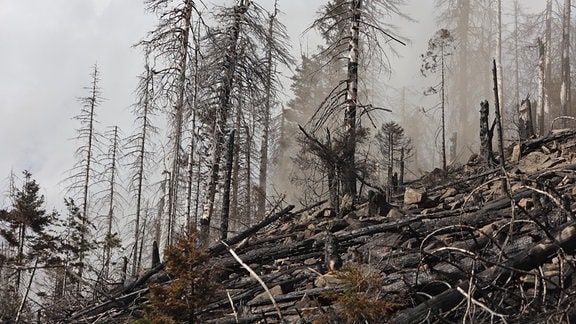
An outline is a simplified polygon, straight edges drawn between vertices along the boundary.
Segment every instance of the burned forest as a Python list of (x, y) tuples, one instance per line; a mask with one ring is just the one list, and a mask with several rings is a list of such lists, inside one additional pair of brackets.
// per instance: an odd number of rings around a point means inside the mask
[[(6, 111), (0, 107), (0, 143), (6, 153), (0, 164), (6, 174), (0, 195), (0, 323), (576, 323), (576, 105), (572, 101), (575, 27), (571, 1), (431, 0), (426, 2), (398, 0), (269, 0), (163, 0), (79, 2), (55, 13), (62, 3), (50, 8), (36, 0), (39, 11), (21, 15), (23, 8), (16, 0), (6, 0), (7, 15), (0, 12), (0, 28), (14, 33), (0, 35), (9, 48), (19, 49), (0, 53), (0, 62), (18, 62), (5, 67), (7, 77), (0, 76), (0, 96), (6, 99)], [(20, 25), (29, 21), (36, 34)], [(135, 23), (125, 25), (129, 11)], [(35, 21), (47, 21), (44, 29), (35, 25)]]

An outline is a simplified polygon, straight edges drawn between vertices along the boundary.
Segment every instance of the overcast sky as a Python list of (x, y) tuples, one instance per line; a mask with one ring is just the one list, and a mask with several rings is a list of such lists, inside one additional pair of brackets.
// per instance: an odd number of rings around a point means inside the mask
[[(81, 111), (77, 98), (88, 93), (82, 88), (89, 84), (92, 66), (97, 63), (101, 72), (101, 87), (105, 101), (99, 109), (100, 126), (119, 125), (128, 133), (133, 119), (128, 109), (134, 101), (133, 91), (136, 85), (136, 76), (142, 72), (142, 59), (140, 51), (130, 46), (142, 39), (155, 23), (154, 17), (146, 13), (142, 0), (0, 0), (0, 193), (7, 190), (10, 169), (19, 175), (22, 170), (29, 170), (44, 190), (49, 208), (61, 205), (63, 186), (59, 184), (74, 163), (73, 153), (77, 145), (73, 140), (78, 123), (71, 118)], [(406, 7), (406, 13), (418, 22), (413, 23), (405, 21), (398, 22), (400, 35), (411, 40), (409, 46), (396, 48), (402, 57), (397, 61), (392, 74), (398, 84), (406, 84), (418, 75), (419, 65), (418, 56), (425, 50), (427, 41), (437, 29), (434, 25), (433, 0), (417, 0)], [(280, 9), (285, 13), (280, 18), (287, 27), (292, 40), (294, 56), (298, 57), (301, 50), (315, 47), (315, 42), (300, 35), (310, 24), (319, 6), (326, 1), (312, 0), (280, 0)], [(8, 203), (4, 195), (0, 195), (0, 209)], [(265, 6), (271, 6), (273, 0), (259, 0)]]

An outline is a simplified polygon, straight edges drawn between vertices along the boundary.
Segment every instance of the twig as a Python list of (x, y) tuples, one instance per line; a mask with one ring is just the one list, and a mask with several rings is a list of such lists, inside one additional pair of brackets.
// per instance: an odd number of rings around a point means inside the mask
[(231, 297), (228, 289), (226, 289), (227, 297), (229, 301), (236, 321), (236, 323), (239, 323), (238, 315), (236, 310), (234, 306), (234, 303)]
[(240, 257), (236, 254), (234, 250), (228, 246), (225, 242), (221, 241), (221, 242), (227, 249), (237, 262), (248, 271), (251, 275), (253, 277), (257, 280), (264, 289), (274, 306), (276, 310), (279, 317), (280, 321), (282, 321), (282, 315), (281, 311), (272, 294), (262, 279), (246, 264), (242, 261)]
[(456, 287), (457, 291), (463, 295), (466, 299), (470, 301), (474, 304), (480, 307), (489, 313), (493, 316), (500, 317), (504, 323), (507, 323), (506, 318), (505, 320), (506, 315), (500, 314), (492, 310), (484, 304), (481, 302), (475, 299), (460, 287)]

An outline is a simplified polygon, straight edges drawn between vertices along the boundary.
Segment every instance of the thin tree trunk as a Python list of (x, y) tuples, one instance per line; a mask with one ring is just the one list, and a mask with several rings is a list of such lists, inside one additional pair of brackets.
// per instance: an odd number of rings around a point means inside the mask
[(104, 280), (108, 279), (110, 269), (111, 249), (110, 241), (109, 241), (112, 237), (112, 225), (114, 217), (114, 207), (116, 172), (116, 159), (118, 147), (118, 126), (114, 126), (113, 135), (113, 142), (111, 162), (111, 168), (110, 183), (109, 191), (110, 189), (109, 200), (109, 208), (107, 218), (107, 226), (106, 237), (104, 245), (104, 272), (103, 276)]
[(346, 107), (344, 121), (346, 132), (346, 139), (344, 153), (344, 162), (343, 189), (343, 193), (355, 197), (357, 193), (356, 182), (355, 164), (356, 142), (356, 115), (358, 91), (359, 44), (360, 26), (362, 0), (352, 0), (351, 5), (352, 20), (350, 30), (349, 53), (348, 62)]
[[(231, 203), (232, 208), (230, 212), (230, 221), (233, 229), (238, 231), (240, 222), (238, 210), (239, 210), (239, 206), (238, 201), (239, 201), (240, 173), (240, 139), (237, 141), (235, 141), (232, 177), (231, 200), (230, 205)], [(241, 129), (241, 113), (236, 113), (235, 129)], [(239, 137), (242, 135), (239, 133)]]
[(265, 93), (266, 97), (265, 102), (263, 121), (263, 133), (261, 143), (260, 162), (259, 185), (260, 192), (258, 198), (258, 218), (263, 218), (266, 212), (267, 182), (268, 153), (270, 126), (270, 117), (272, 105), (272, 85), (273, 71), (272, 48), (271, 42), (274, 36), (273, 33), (273, 28), (277, 12), (277, 0), (276, 0), (274, 14), (270, 15), (269, 19), (268, 42), (269, 42), (266, 55), (267, 72), (266, 76)]
[(503, 125), (505, 121), (505, 115), (503, 95), (503, 79), (502, 56), (502, 0), (497, 0), (497, 31), (496, 54), (497, 83), (498, 91), (498, 101), (502, 106), (500, 110), (501, 125)]
[[(196, 123), (196, 117), (197, 119), (196, 110), (198, 105), (199, 79), (199, 75), (197, 72), (199, 69), (199, 62), (200, 46), (199, 42), (200, 36), (196, 35), (194, 38), (195, 43), (194, 58), (193, 64), (195, 73), (193, 79), (194, 81), (192, 97), (192, 104), (193, 110), (191, 138), (191, 145), (188, 158), (189, 163), (188, 168), (187, 190), (186, 205), (186, 214), (187, 230), (189, 233), (192, 229), (192, 199), (194, 167), (196, 164), (200, 165), (200, 161), (194, 162), (194, 152), (196, 145), (196, 139), (195, 132), (197, 128)], [(196, 209), (194, 223), (196, 226), (197, 216), (197, 209)], [(198, 171), (197, 177), (199, 180), (200, 174)], [(196, 208), (198, 205), (198, 199), (196, 199)]]
[(249, 126), (245, 126), (246, 138), (246, 147), (245, 151), (246, 157), (246, 203), (244, 207), (244, 215), (245, 223), (248, 227), (252, 225), (252, 171), (251, 173), (252, 165), (252, 160), (251, 156), (252, 148), (252, 137)]
[[(544, 102), (543, 101), (544, 109), (544, 116), (549, 116), (550, 112), (550, 95), (552, 87), (551, 76), (552, 71), (551, 64), (552, 38), (552, 0), (547, 0), (546, 13), (545, 48), (544, 68), (545, 72), (543, 80), (544, 84), (544, 88), (543, 92)], [(544, 132), (539, 135), (543, 136)]]
[(399, 186), (403, 186), (404, 182), (405, 164), (405, 151), (404, 147), (401, 147), (400, 156), (400, 171), (398, 184)]
[[(88, 199), (90, 182), (91, 164), (93, 150), (94, 130), (95, 108), (97, 104), (98, 94), (98, 85), (99, 77), (98, 79), (99, 72), (96, 64), (92, 76), (92, 85), (90, 101), (90, 108), (88, 130), (88, 138), (86, 162), (86, 167), (84, 171), (82, 218), (82, 228), (88, 228)], [(78, 279), (77, 291), (80, 291), (83, 273), (85, 252), (81, 251), (79, 254)], [(81, 233), (80, 242), (85, 242), (86, 238), (86, 233), (82, 230)]]
[[(325, 161), (326, 165), (327, 173), (328, 187), (330, 203), (330, 207), (334, 209), (337, 214), (339, 213), (339, 205), (338, 186), (338, 182), (336, 172), (336, 167), (332, 161)], [(329, 130), (327, 130), (326, 139), (326, 146), (331, 152), (332, 148), (332, 144), (331, 135)]]
[(37, 257), (29, 280), (29, 282), (26, 291), (19, 306), (15, 320), (16, 324), (20, 323), (20, 319), (27, 299), (30, 291), (38, 264), (38, 259)]
[(480, 114), (480, 155), (485, 162), (489, 164), (492, 163), (493, 159), (492, 136), (492, 132), (489, 125), (489, 106), (488, 101), (484, 101), (479, 105), (481, 105)]
[(18, 230), (18, 254), (17, 258), (18, 262), (16, 281), (16, 289), (20, 289), (21, 277), (21, 267), (23, 266), (24, 250), (24, 243), (26, 235), (26, 225), (24, 224), (20, 224)]
[(538, 131), (540, 137), (544, 136), (545, 128), (544, 122), (545, 108), (545, 59), (544, 46), (540, 38), (537, 39), (538, 52), (539, 56), (538, 65), (538, 90), (537, 115)]
[[(560, 94), (560, 98), (562, 110), (562, 115), (568, 116), (572, 113), (571, 108), (571, 91), (570, 68), (570, 28), (571, 24), (570, 22), (571, 0), (564, 0), (563, 19), (562, 49), (562, 82)], [(564, 123), (564, 127), (566, 127), (566, 123)]]
[(445, 116), (445, 73), (444, 69), (445, 65), (444, 60), (444, 47), (442, 44), (441, 51), (441, 128), (442, 136), (441, 134), (442, 140), (442, 169), (445, 170), (447, 169), (446, 152), (446, 136), (445, 131), (446, 133)]
[(391, 200), (392, 195), (393, 191), (393, 180), (392, 182), (393, 174), (393, 170), (394, 164), (393, 166), (394, 156), (393, 154), (394, 150), (394, 145), (395, 145), (393, 137), (393, 130), (389, 128), (388, 133), (388, 155), (387, 178), (387, 187), (386, 198), (387, 202), (390, 202)]
[(182, 34), (181, 39), (178, 68), (179, 77), (177, 87), (177, 96), (174, 108), (174, 117), (172, 133), (173, 139), (172, 156), (169, 187), (168, 215), (166, 231), (166, 245), (170, 246), (173, 240), (176, 212), (178, 204), (178, 191), (180, 175), (180, 156), (182, 137), (182, 131), (184, 120), (184, 106), (186, 87), (187, 82), (186, 78), (188, 51), (190, 31), (192, 29), (191, 20), (194, 4), (193, 0), (186, 0), (183, 12), (183, 19), (184, 25), (181, 30)]
[(222, 205), (221, 223), (220, 230), (220, 240), (226, 240), (227, 238), (229, 226), (230, 204), (230, 195), (231, 181), (233, 169), (234, 148), (235, 132), (234, 128), (230, 133), (228, 141), (228, 145), (226, 159), (226, 174), (224, 186), (223, 190)]
[[(458, 57), (458, 71), (455, 76), (458, 91), (456, 93), (458, 99), (457, 104), (461, 107), (465, 107), (465, 111), (469, 106), (469, 98), (470, 88), (469, 84), (471, 65), (469, 62), (470, 53), (469, 48), (470, 22), (470, 0), (458, 0), (459, 12), (457, 29), (458, 47), (457, 53)], [(464, 134), (468, 133), (467, 123), (459, 123), (459, 133)], [(461, 114), (461, 120), (465, 120), (468, 116), (462, 113)]]
[(519, 28), (519, 13), (520, 9), (519, 7), (518, 0), (514, 0), (514, 54), (515, 74), (514, 103), (517, 108), (517, 113), (519, 113), (520, 105), (520, 87), (519, 82), (520, 84), (519, 77), (519, 58), (520, 54), (519, 51), (519, 32), (518, 34)]
[(145, 64), (146, 73), (144, 97), (143, 105), (142, 126), (141, 135), (138, 152), (138, 168), (136, 178), (137, 176), (136, 210), (134, 230), (134, 245), (133, 250), (134, 250), (131, 273), (133, 277), (139, 272), (138, 247), (140, 236), (140, 224), (143, 193), (144, 169), (145, 158), (146, 142), (148, 139), (148, 134), (150, 99), (149, 86), (153, 84), (152, 73), (148, 64), (148, 57), (146, 57), (146, 66)]
[[(504, 173), (505, 171), (505, 164), (504, 149), (503, 138), (502, 119), (501, 117), (500, 106), (498, 88), (497, 79), (498, 81), (497, 74), (497, 67), (495, 59), (493, 62), (494, 92), (495, 96), (495, 115), (497, 124), (498, 136), (498, 142), (499, 154), (500, 166)], [(502, 189), (502, 193), (507, 193), (507, 183), (505, 178), (503, 178), (501, 184)]]

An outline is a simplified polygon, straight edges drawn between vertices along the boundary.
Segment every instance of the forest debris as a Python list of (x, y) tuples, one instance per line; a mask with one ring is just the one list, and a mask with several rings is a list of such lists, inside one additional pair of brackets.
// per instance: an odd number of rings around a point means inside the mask
[[(576, 301), (576, 277), (571, 254), (576, 252), (576, 223), (568, 223), (568, 214), (576, 205), (566, 198), (576, 195), (575, 178), (576, 164), (570, 164), (566, 159), (570, 146), (567, 140), (576, 142), (572, 132), (564, 131), (565, 137), (554, 136), (554, 141), (529, 139), (521, 147), (525, 155), (520, 159), (519, 166), (508, 163), (509, 196), (500, 192), (501, 169), (487, 169), (486, 163), (471, 164), (445, 172), (439, 170), (425, 180), (436, 185), (427, 188), (421, 180), (411, 183), (403, 196), (393, 197), (400, 207), (392, 207), (385, 218), (370, 210), (370, 202), (348, 206), (349, 210), (325, 214), (320, 205), (305, 215), (282, 210), (263, 226), (240, 235), (244, 243), (235, 249), (239, 257), (252, 268), (271, 289), (278, 308), (286, 320), (314, 321), (323, 312), (343, 306), (333, 304), (326, 296), (335, 296), (350, 289), (339, 277), (342, 271), (329, 265), (332, 255), (340, 258), (344, 268), (357, 263), (371, 271), (382, 273), (382, 281), (378, 287), (381, 301), (404, 305), (382, 321), (415, 322), (424, 320), (461, 322), (461, 315), (468, 311), (471, 318), (481, 321), (494, 314), (505, 314), (510, 322), (532, 319), (546, 312), (553, 314), (570, 308)], [(239, 306), (238, 321), (278, 323), (278, 312), (269, 298), (262, 298), (262, 287), (238, 266), (236, 261), (217, 247), (210, 248), (212, 259), (206, 266), (227, 268), (228, 275), (222, 278), (222, 284), (229, 293), (199, 312), (209, 323), (236, 323), (235, 318), (230, 315), (230, 301)], [(75, 319), (85, 319), (111, 311), (128, 313), (130, 305), (145, 295), (145, 291), (135, 297), (128, 290), (111, 301), (76, 315)], [(541, 149), (545, 144), (549, 148), (548, 155)], [(522, 174), (513, 173), (515, 167), (522, 170)], [(468, 302), (477, 306), (467, 309)], [(406, 202), (413, 206), (408, 212)]]

